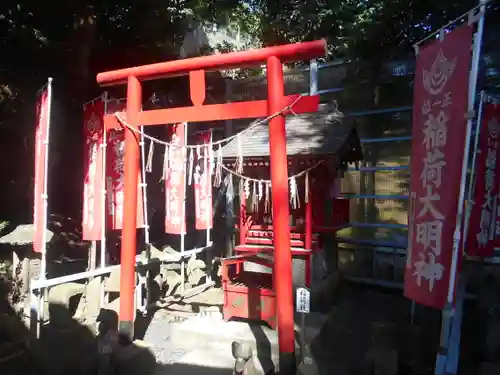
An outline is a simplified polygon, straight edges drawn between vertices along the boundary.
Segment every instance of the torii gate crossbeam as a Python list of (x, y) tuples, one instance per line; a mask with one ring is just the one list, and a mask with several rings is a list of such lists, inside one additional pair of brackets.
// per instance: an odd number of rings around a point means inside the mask
[[(232, 119), (265, 117), (279, 112), (294, 102), (298, 96), (284, 96), (283, 62), (307, 60), (325, 56), (327, 52), (327, 46), (324, 40), (314, 41), (217, 55), (205, 56), (141, 66), (101, 73), (97, 75), (97, 81), (101, 86), (127, 84), (127, 103), (125, 117), (128, 124), (134, 127), (149, 125), (161, 125), (182, 122), (194, 122)], [(273, 217), (274, 253), (275, 262), (274, 273), (280, 358), (280, 372), (287, 373), (295, 367), (294, 315), (292, 285), (292, 260), (290, 247), (287, 156), (284, 114), (271, 119), (269, 126), (270, 158)], [(121, 245), (120, 332), (132, 338), (133, 334), (135, 273), (136, 238), (137, 181), (140, 170), (140, 155), (139, 140), (133, 130), (125, 127), (124, 186), (124, 213)], [(267, 64), (268, 92), (268, 99), (263, 101), (242, 102), (213, 105), (204, 105), (206, 88), (205, 81), (205, 71), (242, 67)], [(190, 95), (193, 106), (146, 111), (142, 111), (142, 92), (141, 81), (158, 79), (189, 73), (190, 83)], [(319, 102), (319, 96), (311, 96), (300, 99), (294, 107), (294, 113), (316, 112)], [(106, 130), (120, 127), (114, 116), (108, 115), (104, 118)]]

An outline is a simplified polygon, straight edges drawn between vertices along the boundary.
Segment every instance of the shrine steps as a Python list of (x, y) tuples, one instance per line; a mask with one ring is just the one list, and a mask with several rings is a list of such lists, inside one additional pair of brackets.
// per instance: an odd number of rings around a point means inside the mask
[[(270, 245), (256, 244), (245, 244), (243, 245), (237, 245), (234, 249), (235, 253), (258, 253), (260, 252), (269, 253), (274, 251), (274, 246)], [(292, 245), (291, 249), (292, 255), (306, 255), (310, 254), (313, 250), (307, 250), (302, 247), (296, 247)]]
[[(245, 242), (249, 245), (260, 245), (273, 246), (274, 242), (272, 238), (253, 237), (251, 236), (246, 238)], [(295, 239), (291, 239), (291, 247), (299, 247), (304, 248), (305, 244), (303, 240)]]
[[(264, 230), (257, 230), (252, 228), (248, 231), (247, 236), (247, 237), (256, 238), (267, 238), (272, 239), (274, 235), (272, 229), (272, 227), (268, 228), (270, 229)], [(290, 238), (293, 240), (297, 240), (304, 241), (305, 239), (305, 235), (304, 233), (296, 232), (292, 232), (294, 231), (290, 232)], [(313, 232), (312, 237), (313, 241), (317, 239), (318, 235), (314, 233)]]

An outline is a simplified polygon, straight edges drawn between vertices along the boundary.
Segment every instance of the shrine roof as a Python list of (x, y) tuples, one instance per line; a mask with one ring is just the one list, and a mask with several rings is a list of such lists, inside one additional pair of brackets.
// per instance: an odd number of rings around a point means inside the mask
[[(353, 162), (362, 159), (361, 147), (357, 132), (353, 124), (338, 111), (336, 105), (328, 104), (322, 104), (317, 112), (298, 115), (290, 115), (286, 117), (287, 155), (326, 155), (337, 154), (342, 150), (351, 152), (356, 150)], [(241, 138), (242, 152), (243, 157), (269, 156), (269, 136), (268, 123), (263, 123), (246, 132)], [(227, 158), (234, 158), (238, 156), (238, 139), (235, 138), (223, 147), (223, 155)], [(249, 125), (236, 129), (240, 131)]]

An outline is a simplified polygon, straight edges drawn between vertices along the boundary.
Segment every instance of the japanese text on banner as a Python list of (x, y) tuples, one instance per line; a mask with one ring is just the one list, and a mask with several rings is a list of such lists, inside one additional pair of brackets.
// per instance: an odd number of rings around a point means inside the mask
[(411, 207), (409, 221), (409, 245), (405, 278), (405, 295), (422, 304), (440, 309), (445, 305), (448, 292), (451, 262), (453, 254), (453, 234), (455, 230), (465, 140), (469, 69), (471, 56), (472, 30), (471, 26), (462, 26), (447, 34), (443, 41), (436, 41), (422, 48), (417, 56), (417, 67), (415, 77), (413, 124), (413, 137), (411, 163)]
[(84, 158), (84, 171), (85, 175), (84, 182), (83, 215), (82, 236), (84, 240), (100, 240), (101, 238), (104, 203), (103, 191), (104, 189), (103, 173), (104, 149), (102, 146), (104, 131), (103, 117), (104, 115), (104, 102), (100, 97), (98, 100), (88, 103), (84, 107), (84, 135), (85, 139)]
[(35, 155), (34, 208), (34, 221), (35, 233), (33, 241), (33, 251), (37, 253), (42, 253), (45, 247), (44, 240), (44, 232), (46, 231), (47, 213), (47, 206), (46, 202), (47, 196), (46, 186), (47, 172), (46, 168), (48, 155), (48, 147), (50, 112), (50, 88), (51, 82), (49, 81), (48, 85), (44, 87), (37, 98), (36, 109), (37, 117), (35, 145), (36, 152)]
[(212, 228), (212, 196), (211, 173), (212, 169), (211, 165), (213, 162), (212, 158), (211, 131), (201, 133), (200, 138), (202, 144), (197, 149), (197, 163), (194, 174), (195, 184), (195, 197), (196, 229), (203, 230)]
[(185, 198), (186, 192), (185, 182), (186, 160), (186, 150), (185, 146), (186, 126), (185, 122), (170, 126), (168, 128), (171, 135), (171, 141), (169, 146), (167, 146), (165, 158), (166, 162), (165, 185), (166, 204), (165, 209), (166, 216), (165, 219), (165, 232), (171, 234), (184, 234), (186, 231), (185, 208)]
[[(108, 216), (112, 229), (119, 230), (123, 228), (124, 202), (124, 171), (125, 135), (123, 130), (113, 130), (108, 132), (107, 143), (107, 161), (106, 165), (107, 173), (107, 181), (106, 185), (108, 200)], [(143, 190), (141, 187), (141, 175), (138, 174), (137, 228), (144, 227), (144, 213)], [(110, 100), (107, 104), (107, 113), (113, 113), (124, 110), (125, 102), (115, 101)]]
[(500, 116), (500, 105), (492, 104), (485, 104), (483, 112), (483, 120), (481, 124), (476, 163), (476, 171), (475, 186), (472, 205), (469, 220), (469, 230), (466, 245), (466, 250), (469, 255), (486, 257), (493, 256), (494, 248), (500, 245), (500, 208), (499, 204), (500, 168), (500, 124), (499, 120)]

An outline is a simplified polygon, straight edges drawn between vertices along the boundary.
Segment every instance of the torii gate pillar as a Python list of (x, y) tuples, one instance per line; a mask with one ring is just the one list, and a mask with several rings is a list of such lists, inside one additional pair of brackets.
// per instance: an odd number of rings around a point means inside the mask
[[(280, 372), (287, 374), (295, 367), (295, 343), (294, 320), (294, 308), (292, 288), (292, 259), (290, 247), (289, 209), (288, 166), (286, 146), (285, 116), (277, 116), (270, 121), (269, 128), (270, 163), (274, 246), (274, 284), (277, 301), (276, 306), (278, 336), (280, 355)], [(269, 116), (282, 110), (281, 105), (284, 95), (284, 83), (282, 62), (274, 56), (267, 59), (268, 99)], [(281, 369), (291, 369), (285, 371)]]
[[(100, 85), (127, 84), (127, 102), (126, 113), (121, 114), (131, 127), (172, 124), (183, 122), (219, 121), (242, 118), (263, 118), (281, 112), (294, 103), (293, 111), (297, 113), (316, 112), (319, 104), (319, 96), (307, 96), (300, 99), (297, 95), (285, 96), (282, 63), (286, 62), (315, 59), (326, 55), (327, 48), (325, 40), (314, 41), (225, 54), (206, 56), (154, 64), (106, 72), (98, 74), (97, 80)], [(269, 121), (269, 136), (275, 258), (274, 278), (275, 282), (280, 359), (280, 374), (294, 374), (295, 360), (294, 309), (292, 290), (292, 259), (290, 249), (288, 182), (285, 122), (285, 112)], [(133, 130), (125, 126), (124, 189), (124, 212), (121, 248), (120, 321), (120, 332), (133, 338), (136, 238), (136, 215), (140, 156), (138, 139)], [(205, 72), (209, 70), (234, 68), (267, 63), (268, 100), (205, 105)], [(141, 80), (157, 79), (189, 73), (192, 106), (175, 108), (142, 111), (142, 97)], [(105, 115), (104, 120), (106, 130), (123, 128), (114, 115)]]

